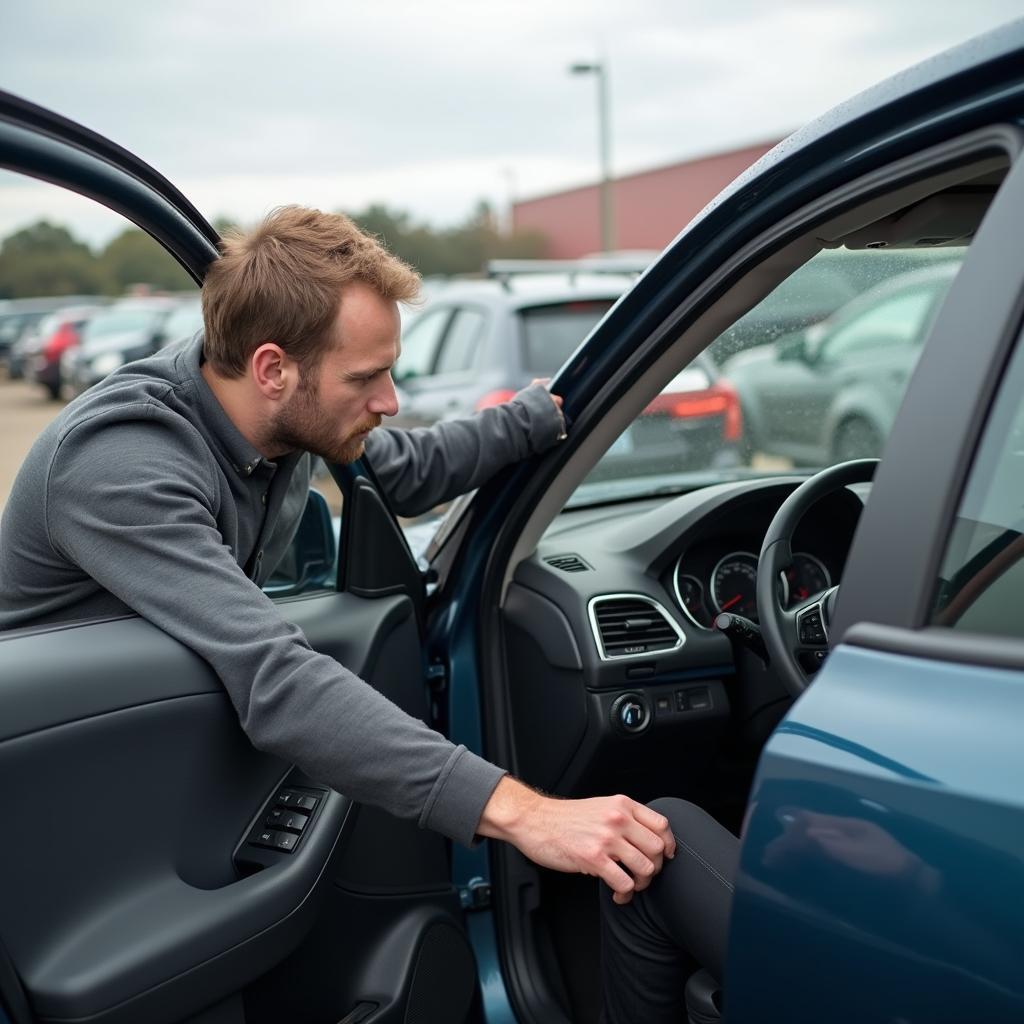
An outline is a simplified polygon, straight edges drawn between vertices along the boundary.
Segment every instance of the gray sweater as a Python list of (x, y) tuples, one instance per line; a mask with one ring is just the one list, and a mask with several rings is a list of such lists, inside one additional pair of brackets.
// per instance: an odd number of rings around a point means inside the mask
[[(260, 589), (287, 548), (304, 508), (309, 482), (309, 455), (295, 453), (269, 463), (236, 430), (200, 373), (201, 339), (120, 369), (63, 410), (38, 438), (21, 468), (0, 523), (0, 631), (137, 613), (202, 656), (222, 680), (252, 744), (300, 766), (306, 773), (358, 801), (370, 803), (468, 844), (502, 771), (408, 715), (336, 661), (311, 649), (303, 635)], [(367, 440), (366, 453), (396, 512), (410, 516), (480, 485), (500, 467), (554, 444), (562, 430), (561, 417), (543, 387), (532, 387), (508, 403), (468, 418), (410, 431), (379, 428)]]

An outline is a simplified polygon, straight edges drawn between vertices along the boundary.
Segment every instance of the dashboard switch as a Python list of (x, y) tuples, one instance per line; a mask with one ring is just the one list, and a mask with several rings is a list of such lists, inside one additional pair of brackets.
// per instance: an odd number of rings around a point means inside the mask
[(642, 732), (649, 726), (651, 718), (650, 708), (642, 695), (634, 693), (628, 693), (620, 696), (612, 703), (611, 718), (614, 725), (621, 731), (628, 734), (638, 734)]

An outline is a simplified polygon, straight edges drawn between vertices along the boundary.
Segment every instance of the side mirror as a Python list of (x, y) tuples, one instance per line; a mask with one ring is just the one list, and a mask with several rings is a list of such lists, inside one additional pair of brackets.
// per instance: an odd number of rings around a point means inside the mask
[(297, 530), (287, 551), (263, 588), (271, 597), (288, 596), (313, 588), (332, 586), (337, 560), (337, 542), (330, 509), (324, 496), (318, 490), (310, 489), (304, 511)]

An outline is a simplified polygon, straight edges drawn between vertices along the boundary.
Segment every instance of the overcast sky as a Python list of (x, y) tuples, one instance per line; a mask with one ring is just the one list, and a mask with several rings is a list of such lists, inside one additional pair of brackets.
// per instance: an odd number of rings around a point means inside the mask
[[(136, 0), (4, 0), (0, 21), (0, 87), (56, 110), (126, 146), (168, 176), (212, 219), (221, 214), (250, 222), (280, 203), (299, 202), (331, 209), (358, 209), (375, 200), (436, 224), (456, 223), (484, 196), (504, 210), (511, 194), (526, 197), (593, 181), (598, 173), (595, 80), (566, 73), (570, 62), (604, 57), (610, 70), (614, 171), (625, 173), (786, 134), (842, 100), (902, 68), (1020, 15), (1021, 0), (656, 0), (363, 0), (140, 3)], [(92, 242), (102, 242), (121, 225), (83, 200), (0, 172), (0, 237), (44, 215), (65, 223)]]

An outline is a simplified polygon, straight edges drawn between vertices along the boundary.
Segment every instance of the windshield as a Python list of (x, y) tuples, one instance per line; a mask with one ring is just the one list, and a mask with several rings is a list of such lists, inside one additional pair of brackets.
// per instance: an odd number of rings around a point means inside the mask
[(688, 369), (671, 380), (618, 438), (573, 495), (570, 506), (687, 489), (697, 485), (746, 476), (819, 469), (848, 459), (879, 457), (930, 326), (967, 250), (963, 247), (931, 250), (824, 251), (792, 274), (767, 297), (724, 332)]
[(121, 333), (146, 330), (154, 326), (165, 314), (164, 310), (135, 308), (131, 309), (113, 310), (99, 315), (89, 322), (82, 339), (86, 341)]

